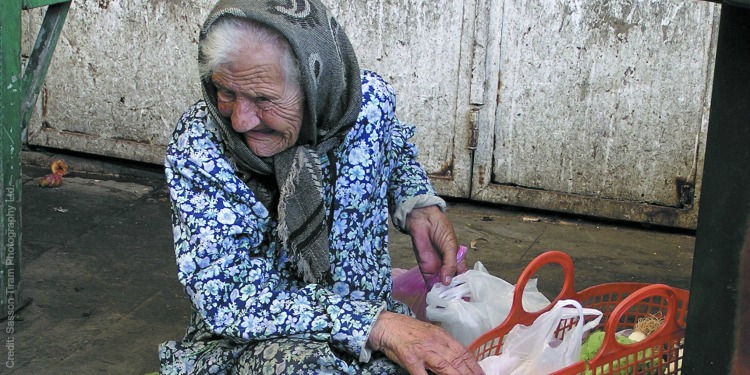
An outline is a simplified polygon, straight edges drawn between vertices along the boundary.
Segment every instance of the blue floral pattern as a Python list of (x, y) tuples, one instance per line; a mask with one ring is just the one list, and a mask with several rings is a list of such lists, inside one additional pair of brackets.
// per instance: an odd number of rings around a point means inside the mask
[[(173, 232), (179, 281), (185, 286), (194, 310), (187, 333), (182, 342), (168, 342), (161, 345), (159, 352), (162, 373), (232, 373), (265, 363), (271, 366), (256, 373), (272, 373), (282, 367), (285, 373), (316, 373), (321, 370), (343, 373), (398, 373), (402, 370), (379, 353), (370, 354), (365, 345), (372, 325), (381, 309), (409, 314), (408, 307), (391, 299), (391, 270), (388, 249), (388, 216), (406, 199), (426, 194), (436, 195), (424, 171), (416, 161), (416, 147), (407, 141), (415, 132), (414, 126), (399, 122), (395, 114), (395, 95), (392, 88), (376, 73), (362, 72), (363, 103), (358, 120), (330, 160), (328, 155), (320, 156), (324, 181), (324, 201), (330, 217), (330, 273), (324, 282), (306, 285), (296, 277), (295, 262), (277, 242), (275, 219), (236, 174), (233, 159), (226, 153), (219, 131), (209, 118), (204, 101), (197, 102), (180, 118), (168, 147), (165, 164), (172, 205)], [(328, 361), (320, 350), (322, 344), (333, 360)]]

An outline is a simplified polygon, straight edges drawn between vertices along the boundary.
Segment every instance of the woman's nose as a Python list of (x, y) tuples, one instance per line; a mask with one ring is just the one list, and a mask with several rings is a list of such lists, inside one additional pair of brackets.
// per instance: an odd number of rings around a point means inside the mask
[(252, 101), (245, 98), (238, 98), (235, 102), (233, 107), (231, 119), (234, 130), (240, 132), (245, 132), (251, 130), (259, 125), (261, 121), (260, 118), (260, 111), (256, 104)]

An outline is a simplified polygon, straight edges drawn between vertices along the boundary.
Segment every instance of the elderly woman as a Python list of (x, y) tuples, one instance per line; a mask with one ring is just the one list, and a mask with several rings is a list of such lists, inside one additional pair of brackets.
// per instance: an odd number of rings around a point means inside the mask
[(173, 226), (179, 281), (184, 285), (194, 307), (189, 328), (183, 341), (162, 343), (159, 353), (162, 373), (316, 374), (320, 373), (377, 374), (413, 373), (462, 374), (482, 373), (473, 356), (440, 328), (414, 319), (407, 307), (391, 298), (391, 269), (388, 248), (388, 216), (401, 231), (411, 234), (419, 266), (426, 280), (438, 276), (445, 284), (466, 265), (455, 261), (458, 244), (451, 225), (443, 214), (444, 202), (435, 195), (426, 175), (415, 159), (415, 147), (406, 140), (414, 134), (414, 128), (396, 120), (394, 90), (373, 72), (361, 72), (351, 46), (342, 29), (317, 0), (277, 1), (221, 0), (211, 12), (201, 32), (199, 60), (204, 98), (191, 107), (179, 121), (167, 151), (166, 170), (173, 208)]

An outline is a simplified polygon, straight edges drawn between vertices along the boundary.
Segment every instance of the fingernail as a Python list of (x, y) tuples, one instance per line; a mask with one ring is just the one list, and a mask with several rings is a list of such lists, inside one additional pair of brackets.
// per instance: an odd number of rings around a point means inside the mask
[(452, 279), (452, 277), (448, 275), (447, 274), (444, 278), (444, 282), (446, 285), (451, 283)]

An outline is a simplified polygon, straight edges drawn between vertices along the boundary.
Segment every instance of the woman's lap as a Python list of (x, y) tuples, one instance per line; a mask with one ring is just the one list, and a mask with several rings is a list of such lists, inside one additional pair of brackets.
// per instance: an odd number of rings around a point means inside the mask
[(338, 374), (342, 373), (361, 374), (398, 374), (403, 372), (394, 363), (382, 356), (376, 356), (368, 363), (358, 363), (354, 361), (346, 361), (335, 354), (327, 343), (293, 338), (274, 339), (253, 344), (253, 348), (244, 352), (237, 365), (237, 374), (261, 374), (265, 375), (274, 374)]
[(379, 353), (373, 353), (372, 359), (367, 363), (361, 363), (348, 357), (337, 355), (327, 343), (295, 338), (279, 338), (238, 346), (232, 344), (229, 340), (216, 342), (198, 343), (179, 343), (171, 342), (163, 344), (160, 353), (163, 373), (182, 373), (174, 370), (185, 367), (175, 363), (176, 366), (169, 366), (167, 362), (188, 362), (190, 373), (201, 374), (367, 374), (407, 374), (404, 370)]

